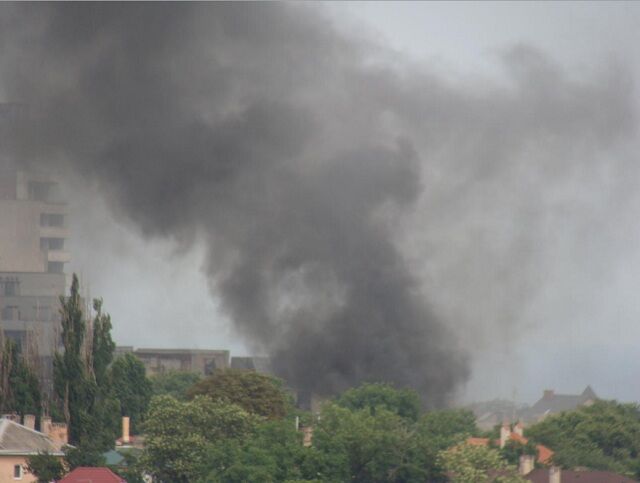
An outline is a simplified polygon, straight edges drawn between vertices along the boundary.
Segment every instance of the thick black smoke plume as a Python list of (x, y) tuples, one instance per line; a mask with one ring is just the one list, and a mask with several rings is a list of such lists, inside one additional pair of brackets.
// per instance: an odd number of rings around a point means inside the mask
[[(467, 360), (448, 328), (435, 317), (424, 300), (416, 275), (396, 243), (399, 216), (423, 199), (422, 163), (447, 157), (449, 168), (457, 171), (460, 200), (510, 155), (543, 139), (564, 150), (563, 137), (588, 137), (590, 147), (610, 144), (628, 124), (624, 81), (609, 89), (588, 85), (573, 86), (535, 53), (521, 47), (506, 61), (514, 73), (515, 87), (498, 92), (453, 88), (437, 77), (388, 60), (388, 53), (364, 40), (342, 35), (317, 9), (283, 4), (37, 4), (0, 6), (1, 81), (5, 99), (32, 105), (31, 118), (14, 128), (4, 144), (20, 162), (64, 165), (95, 183), (117, 212), (136, 223), (147, 236), (207, 240), (207, 269), (212, 287), (240, 334), (271, 355), (278, 372), (298, 388), (328, 394), (369, 379), (418, 388), (428, 405), (443, 404), (468, 374)], [(454, 217), (459, 199), (441, 196), (437, 202), (446, 205)]]

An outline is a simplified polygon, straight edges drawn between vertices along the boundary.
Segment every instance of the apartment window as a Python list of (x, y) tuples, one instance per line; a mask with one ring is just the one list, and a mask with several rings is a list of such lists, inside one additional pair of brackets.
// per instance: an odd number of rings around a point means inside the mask
[(17, 293), (18, 283), (14, 281), (5, 281), (4, 284), (4, 295), (7, 296), (13, 296), (17, 295)]
[(19, 320), (19, 311), (17, 306), (5, 306), (2, 310), (1, 314), (2, 318), (2, 320), (11, 321)]
[(62, 227), (64, 224), (64, 215), (60, 214), (43, 213), (40, 217), (40, 225), (44, 227)]
[(28, 196), (30, 200), (41, 201), (48, 201), (49, 197), (50, 185), (49, 183), (37, 182), (28, 182)]
[(48, 270), (46, 270), (50, 273), (63, 273), (64, 269), (64, 263), (62, 262), (48, 262)]
[(18, 464), (19, 465), (14, 465), (14, 471), (13, 478), (16, 479), (22, 479), (23, 475), (23, 471), (22, 466)]

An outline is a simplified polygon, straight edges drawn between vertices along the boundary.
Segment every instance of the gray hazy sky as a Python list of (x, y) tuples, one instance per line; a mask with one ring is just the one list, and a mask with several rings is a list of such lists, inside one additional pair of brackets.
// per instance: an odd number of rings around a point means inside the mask
[[(637, 293), (640, 282), (640, 198), (635, 195), (616, 197), (621, 187), (634, 194), (640, 182), (640, 169), (634, 169), (637, 143), (632, 140), (602, 155), (597, 170), (565, 177), (563, 182), (538, 185), (540, 198), (547, 206), (544, 221), (535, 221), (535, 239), (523, 242), (535, 246), (525, 274), (515, 277), (492, 272), (485, 278), (475, 279), (501, 259), (501, 242), (530, 234), (511, 219), (523, 211), (500, 210), (500, 204), (488, 202), (489, 212), (470, 211), (457, 227), (434, 228), (416, 212), (407, 248), (424, 279), (425, 293), (456, 328), (473, 355), (472, 378), (460, 394), (460, 400), (500, 397), (532, 402), (547, 387), (562, 392), (580, 392), (588, 383), (603, 397), (640, 401), (640, 360), (637, 356), (640, 337), (640, 299)], [(536, 48), (553, 61), (572, 79), (592, 78), (613, 62), (624, 66), (636, 82), (640, 71), (640, 5), (631, 2), (565, 3), (349, 2), (324, 5), (340, 29), (380, 43), (456, 84), (502, 85), (510, 82), (500, 58), (508, 48), (521, 44)], [(80, 272), (92, 296), (101, 295), (114, 320), (114, 333), (117, 344), (154, 347), (230, 348), (238, 356), (250, 352), (220, 313), (200, 267), (203, 253), (198, 247), (184, 251), (167, 241), (142, 241), (135, 227), (116, 223), (105, 206), (98, 202), (88, 211), (84, 205), (74, 220), (72, 269)], [(489, 257), (467, 240), (473, 224), (496, 250)], [(434, 246), (451, 258), (460, 262), (430, 264), (429, 254)], [(569, 209), (569, 214), (553, 218), (556, 207)], [(476, 204), (483, 204), (486, 190), (480, 190)], [(422, 202), (426, 213), (432, 200), (426, 197)], [(157, 330), (172, 323), (178, 330)], [(465, 293), (475, 302), (464, 305)], [(513, 284), (522, 284), (524, 288), (516, 291)], [(477, 310), (486, 320), (474, 317)], [(541, 225), (549, 231), (540, 235)], [(525, 204), (538, 198), (526, 197)]]

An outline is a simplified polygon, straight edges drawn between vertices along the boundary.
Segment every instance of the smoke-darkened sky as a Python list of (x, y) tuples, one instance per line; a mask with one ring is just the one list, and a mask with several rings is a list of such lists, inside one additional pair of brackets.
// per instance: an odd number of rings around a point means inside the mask
[(640, 10), (627, 4), (604, 5), (356, 4), (307, 7), (281, 4), (189, 5), (165, 4), (41, 5), (1, 6), (1, 82), (4, 99), (37, 105), (35, 122), (17, 127), (10, 146), (21, 161), (71, 169), (74, 268), (113, 315), (117, 342), (139, 346), (196, 346), (272, 354), (282, 375), (309, 389), (330, 393), (362, 380), (381, 379), (418, 388), (429, 404), (441, 404), (455, 398), (515, 397), (530, 401), (546, 386), (573, 393), (590, 384), (605, 397), (640, 398), (634, 385), (640, 369), (633, 356), (640, 310), (634, 290), (640, 280), (640, 244), (635, 92), (639, 61), (632, 47)]

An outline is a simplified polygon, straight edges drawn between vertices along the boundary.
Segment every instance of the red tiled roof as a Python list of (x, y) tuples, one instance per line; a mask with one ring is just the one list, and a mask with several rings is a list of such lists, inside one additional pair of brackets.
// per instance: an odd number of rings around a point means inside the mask
[[(547, 464), (551, 462), (551, 458), (555, 452), (543, 445), (535, 445), (538, 452), (537, 462), (543, 464)], [(489, 438), (483, 438), (471, 437), (466, 440), (467, 444), (479, 446), (489, 446)], [(510, 432), (509, 439), (517, 442), (521, 444), (528, 444), (528, 439), (514, 432)], [(499, 440), (495, 442), (498, 446), (500, 444)]]
[[(637, 483), (636, 480), (620, 475), (614, 473), (603, 471), (595, 471), (587, 470), (581, 471), (561, 470), (560, 476), (562, 483)], [(549, 483), (549, 469), (535, 469), (523, 478), (534, 483)]]
[(126, 480), (123, 479), (115, 474), (109, 468), (78, 467), (57, 482), (60, 483), (126, 483)]
[(487, 438), (469, 437), (466, 441), (467, 444), (479, 446), (488, 446), (489, 444), (489, 439)]

